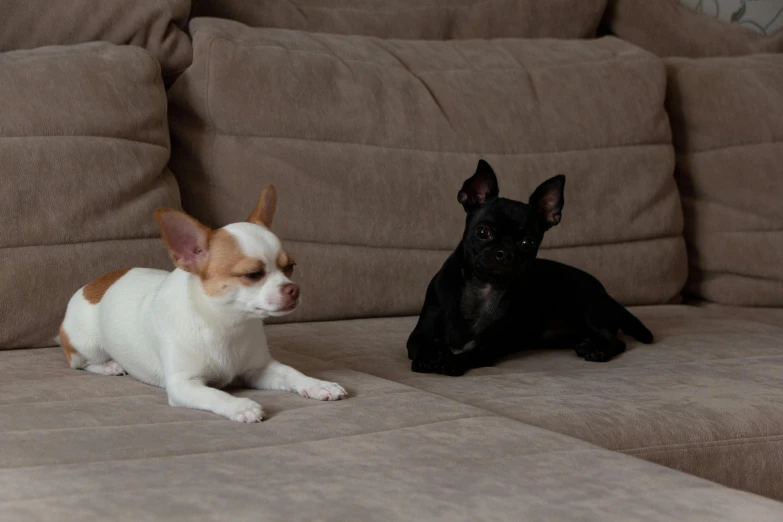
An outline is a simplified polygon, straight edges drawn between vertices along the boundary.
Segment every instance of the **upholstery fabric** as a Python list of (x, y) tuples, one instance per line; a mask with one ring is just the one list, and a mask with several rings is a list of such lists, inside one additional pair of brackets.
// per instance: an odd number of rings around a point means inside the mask
[(667, 107), (669, 111), (677, 156), (676, 177), (683, 200), (690, 265), (688, 292), (698, 298), (735, 306), (783, 306), (783, 118), (783, 54), (694, 60), (686, 59), (667, 60), (668, 82)]
[(729, 314), (733, 317), (772, 325), (783, 328), (783, 308), (735, 307), (722, 305), (705, 301), (693, 303), (692, 305), (708, 309), (715, 309)]
[(70, 0), (66, 2), (46, 0), (2, 0), (2, 30), (0, 34), (0, 52), (54, 45), (69, 45), (95, 41), (104, 41), (120, 45), (128, 44), (144, 48), (161, 63), (164, 77), (171, 79), (190, 63), (191, 55), (190, 41), (184, 30), (190, 10), (190, 0)]
[(684, 5), (678, 0), (609, 0), (604, 24), (611, 33), (627, 41), (664, 57), (691, 57), (695, 58), (721, 56), (734, 56), (758, 53), (783, 52), (783, 30), (778, 30), (766, 35), (738, 24), (732, 24), (712, 17)]
[(485, 157), (498, 172), (501, 195), (525, 201), (539, 183), (561, 171), (567, 175), (564, 221), (546, 235), (544, 256), (568, 262), (594, 273), (622, 303), (665, 303), (678, 294), (686, 277), (681, 208), (673, 176), (673, 158), (668, 120), (664, 109), (665, 79), (663, 64), (650, 54), (612, 38), (589, 41), (518, 40), (426, 42), (404, 41), (252, 28), (227, 20), (195, 19), (190, 26), (194, 39), (194, 63), (169, 90), (173, 169), (181, 185), (184, 208), (209, 225), (217, 226), (247, 218), (262, 185), (273, 182), (278, 190), (278, 210), (274, 226), (298, 261), (305, 302), (291, 321), (418, 313), (427, 283), (462, 236), (465, 214), (455, 199), (462, 182), (474, 172), (478, 158)]
[(228, 18), (251, 26), (302, 30), (304, 31), (373, 36), (382, 38), (443, 40), (448, 39), (494, 38), (516, 37), (587, 38), (594, 37), (606, 5), (606, 0), (548, 0), (544, 2), (532, 0), (274, 0), (194, 0), (193, 16)]
[(404, 342), (415, 324), (415, 318), (383, 319), (275, 326), (277, 346), (444, 397), (529, 424), (586, 441), (608, 449), (623, 452), (735, 488), (783, 501), (783, 326), (744, 317), (726, 309), (685, 306), (656, 306), (632, 309), (656, 335), (656, 343), (647, 346), (629, 341), (628, 352), (607, 363), (589, 363), (577, 357), (571, 349), (539, 349), (520, 353), (494, 367), (472, 370), (462, 378), (411, 373)]
[[(237, 390), (231, 392), (259, 400), (270, 417), (260, 424), (240, 425), (206, 412), (168, 406), (163, 390), (142, 384), (129, 377), (106, 377), (69, 369), (60, 348), (0, 352), (0, 497), (4, 521), (51, 520), (297, 520), (301, 519), (391, 521), (402, 520), (703, 521), (779, 521), (783, 516), (783, 504), (726, 487), (509, 418), (526, 416), (568, 432), (578, 419), (594, 428), (594, 437), (606, 441), (621, 426), (640, 421), (638, 416), (621, 416), (633, 399), (641, 409), (666, 411), (688, 401), (704, 408), (721, 379), (707, 380), (703, 373), (733, 359), (751, 379), (744, 391), (780, 385), (779, 367), (763, 368), (754, 357), (771, 351), (767, 330), (732, 352), (730, 346), (741, 333), (753, 332), (755, 325), (733, 322), (701, 344), (692, 338), (720, 322), (698, 315), (677, 321), (684, 313), (682, 307), (642, 313), (664, 340), (663, 344), (641, 347), (606, 365), (584, 363), (565, 350), (533, 354), (460, 379), (416, 376), (408, 371), (403, 346), (411, 318), (272, 326), (267, 330), (274, 356), (310, 375), (343, 383), (351, 396), (342, 402), (324, 403), (281, 392)], [(697, 408), (696, 415), (670, 418), (660, 415), (645, 425), (651, 439), (699, 437), (703, 410)], [(768, 460), (754, 458), (748, 465), (767, 464), (758, 469), (773, 483), (781, 476), (768, 453)], [(643, 385), (633, 396), (622, 393), (634, 378)], [(728, 417), (742, 410), (735, 403), (721, 412)], [(364, 367), (392, 378), (381, 378), (354, 368)], [(739, 462), (733, 474), (754, 473)], [(600, 393), (602, 383), (614, 386), (612, 393)], [(761, 426), (769, 425), (782, 416), (772, 414)], [(670, 357), (669, 364), (659, 364), (662, 355)], [(484, 395), (475, 393), (483, 381)]]
[(143, 49), (97, 42), (68, 47), (54, 47), (0, 54), (0, 104), (4, 109), (0, 124), (0, 217), (0, 295), (0, 348), (25, 347), (49, 342), (57, 331), (70, 295), (84, 284), (108, 271), (129, 266), (170, 267), (151, 213), (157, 207), (179, 207), (177, 183), (166, 167), (170, 154), (165, 93), (158, 65)]

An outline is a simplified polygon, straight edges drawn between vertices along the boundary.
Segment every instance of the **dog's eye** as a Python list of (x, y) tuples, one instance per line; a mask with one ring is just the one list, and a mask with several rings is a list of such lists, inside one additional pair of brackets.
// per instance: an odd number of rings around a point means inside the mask
[(283, 272), (285, 276), (290, 278), (292, 276), (296, 263), (292, 262), (283, 268)]
[(259, 271), (244, 274), (244, 278), (250, 281), (258, 281), (263, 278), (265, 274), (263, 270)]
[(530, 237), (525, 237), (522, 241), (522, 247), (526, 249), (531, 249), (535, 248), (536, 244), (536, 240), (534, 238)]
[(489, 227), (485, 226), (486, 225), (482, 225), (476, 228), (476, 234), (479, 239), (484, 241), (491, 240), (493, 236), (492, 232)]

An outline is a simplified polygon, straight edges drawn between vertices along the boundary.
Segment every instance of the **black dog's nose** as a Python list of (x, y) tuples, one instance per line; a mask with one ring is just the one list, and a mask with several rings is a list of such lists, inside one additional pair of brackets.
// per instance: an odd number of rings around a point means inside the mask
[(496, 253), (496, 258), (498, 261), (502, 261), (506, 258), (506, 254), (505, 251), (501, 250), (498, 250)]

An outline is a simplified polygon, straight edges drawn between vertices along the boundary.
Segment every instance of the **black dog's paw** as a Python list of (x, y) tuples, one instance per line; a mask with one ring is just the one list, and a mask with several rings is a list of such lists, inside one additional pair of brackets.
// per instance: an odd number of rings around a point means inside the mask
[(586, 338), (576, 346), (575, 350), (577, 355), (587, 361), (596, 362), (606, 362), (625, 351), (626, 347), (625, 342), (619, 339), (606, 340), (591, 338)]
[(431, 360), (426, 360), (418, 359), (413, 361), (411, 367), (412, 371), (418, 373), (435, 373), (450, 376), (459, 376), (464, 375), (465, 371), (452, 357), (444, 357)]
[(465, 369), (460, 365), (452, 358), (447, 358), (443, 360), (439, 366), (437, 373), (444, 375), (453, 377), (457, 376), (461, 376), (465, 374)]
[(432, 362), (433, 361), (429, 361), (420, 359), (413, 359), (411, 366), (411, 371), (418, 373), (434, 373)]

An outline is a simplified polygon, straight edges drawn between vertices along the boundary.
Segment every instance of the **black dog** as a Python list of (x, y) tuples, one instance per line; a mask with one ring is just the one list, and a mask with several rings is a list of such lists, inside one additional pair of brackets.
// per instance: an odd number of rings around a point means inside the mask
[(464, 182), (457, 198), (467, 212), (466, 225), (461, 242), (429, 284), (419, 321), (408, 339), (407, 348), (413, 371), (458, 376), (473, 368), (493, 365), (498, 359), (541, 340), (544, 333), (557, 321), (568, 329), (578, 355), (589, 361), (607, 361), (625, 350), (625, 343), (617, 337), (619, 329), (643, 343), (652, 343), (653, 335), (640, 321), (610, 296), (596, 278), (578, 269), (563, 264), (535, 258), (544, 233), (561, 221), (565, 176), (558, 175), (542, 183), (530, 197), (528, 204), (500, 197), (495, 173), (487, 162), (480, 160), (475, 174)]

